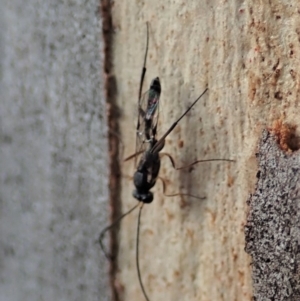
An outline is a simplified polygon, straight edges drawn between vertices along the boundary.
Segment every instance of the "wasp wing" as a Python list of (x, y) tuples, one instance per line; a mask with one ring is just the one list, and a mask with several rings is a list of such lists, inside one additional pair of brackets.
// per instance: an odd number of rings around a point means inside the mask
[[(161, 89), (159, 78), (155, 78), (152, 82), (148, 91), (143, 94), (139, 101), (138, 108), (138, 119), (136, 131), (136, 153), (143, 153), (146, 149), (146, 143), (151, 141), (156, 136), (159, 113), (159, 101), (160, 97)], [(136, 159), (135, 161), (135, 167), (136, 165)]]

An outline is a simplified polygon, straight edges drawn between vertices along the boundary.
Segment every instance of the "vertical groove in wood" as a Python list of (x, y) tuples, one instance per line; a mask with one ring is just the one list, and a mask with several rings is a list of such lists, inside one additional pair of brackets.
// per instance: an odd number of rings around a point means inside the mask
[[(109, 196), (110, 212), (110, 222), (114, 221), (122, 214), (120, 196), (121, 183), (120, 179), (121, 175), (119, 158), (120, 154), (119, 152), (120, 138), (119, 119), (117, 99), (117, 85), (114, 73), (113, 56), (113, 30), (111, 10), (111, 1), (107, 0), (102, 0), (101, 4), (103, 25), (102, 30), (104, 41), (104, 51), (105, 57), (104, 61), (105, 87), (107, 106), (107, 112), (109, 132), (108, 136), (109, 142), (109, 170), (110, 168), (109, 184), (110, 198)], [(110, 287), (112, 291), (112, 295), (113, 301), (120, 301), (120, 296), (119, 287), (115, 278), (118, 270), (118, 250), (119, 246), (118, 241), (118, 232), (120, 227), (119, 223), (108, 231), (107, 235), (109, 235), (109, 250), (111, 258), (109, 275), (110, 279)]]

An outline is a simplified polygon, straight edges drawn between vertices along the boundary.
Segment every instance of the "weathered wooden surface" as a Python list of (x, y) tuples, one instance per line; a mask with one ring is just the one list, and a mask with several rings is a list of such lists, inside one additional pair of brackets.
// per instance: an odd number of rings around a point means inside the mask
[[(116, 77), (122, 141), (125, 147), (124, 157), (135, 152), (135, 124), (138, 87), (145, 48), (146, 21), (150, 22), (150, 43), (144, 91), (148, 89), (151, 79), (159, 75), (162, 83), (162, 90), (159, 132), (159, 137), (170, 125), (208, 85), (209, 91), (167, 139), (165, 150), (171, 154), (179, 165), (184, 165), (197, 158), (233, 158), (237, 163), (206, 163), (197, 165), (190, 173), (185, 170), (174, 172), (168, 160), (162, 162), (161, 176), (168, 180), (168, 192), (186, 192), (207, 197), (202, 201), (186, 197), (165, 198), (160, 183), (155, 186), (155, 201), (144, 208), (141, 233), (141, 270), (146, 289), (151, 300), (251, 300), (252, 294), (250, 259), (245, 252), (244, 227), (247, 208), (246, 201), (254, 186), (257, 167), (254, 155), (262, 128), (271, 125), (273, 121), (280, 117), (293, 124), (299, 124), (297, 112), (299, 89), (298, 70), (294, 67), (299, 64), (299, 16), (297, 2), (221, 1), (116, 1), (113, 8), (114, 46), (113, 73)], [(117, 288), (125, 300), (143, 300), (135, 266), (135, 239), (137, 212), (123, 221), (120, 234), (119, 273), (116, 278)], [(122, 163), (122, 192), (121, 196), (123, 211), (132, 207), (136, 202), (131, 195), (133, 188), (131, 179), (134, 169), (133, 162)]]
[(246, 239), (246, 251), (252, 256), (252, 263), (254, 294), (255, 300), (260, 301), (280, 301), (284, 300), (295, 301), (300, 299), (300, 270), (299, 266), (300, 262), (299, 242), (300, 234), (300, 157), (299, 152), (289, 153), (280, 149), (276, 137), (265, 130), (263, 133), (257, 153), (257, 157), (259, 162), (259, 169), (257, 175), (258, 180), (255, 191), (251, 196), (248, 201), (250, 208), (245, 229)]
[(0, 301), (109, 300), (108, 265), (101, 253), (96, 240), (100, 230), (107, 223), (108, 177), (108, 168), (106, 110), (103, 91), (101, 35), (101, 24), (99, 8), (99, 1), (25, 1), (1, 1), (0, 18), (0, 183)]

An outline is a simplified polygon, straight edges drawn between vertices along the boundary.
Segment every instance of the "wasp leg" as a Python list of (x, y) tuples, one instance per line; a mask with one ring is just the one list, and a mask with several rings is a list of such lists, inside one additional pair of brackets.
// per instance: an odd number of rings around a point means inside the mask
[(219, 161), (228, 162), (235, 162), (235, 160), (229, 159), (209, 159), (197, 160), (187, 165), (180, 167), (176, 167), (175, 161), (174, 160), (170, 154), (166, 153), (160, 153), (160, 157), (167, 156), (169, 158), (172, 165), (174, 169), (179, 170), (192, 167), (194, 165), (198, 163), (209, 162)]
[(166, 191), (166, 187), (167, 185), (164, 179), (160, 177), (157, 178), (160, 180), (161, 180), (163, 187), (163, 192), (164, 196), (168, 197), (181, 196), (187, 196), (202, 200), (206, 198), (204, 197), (199, 197), (191, 194), (185, 193), (181, 193), (167, 194)]
[(134, 154), (129, 156), (124, 159), (124, 162), (128, 161), (138, 156), (144, 152), (145, 151), (141, 151), (134, 153)]

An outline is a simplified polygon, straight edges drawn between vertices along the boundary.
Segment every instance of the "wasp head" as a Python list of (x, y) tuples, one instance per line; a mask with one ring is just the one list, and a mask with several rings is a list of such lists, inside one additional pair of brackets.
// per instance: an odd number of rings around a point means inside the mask
[(151, 203), (153, 200), (153, 193), (150, 191), (149, 191), (145, 193), (141, 193), (136, 190), (134, 190), (132, 194), (134, 198), (135, 198), (139, 201), (140, 201), (144, 203)]

